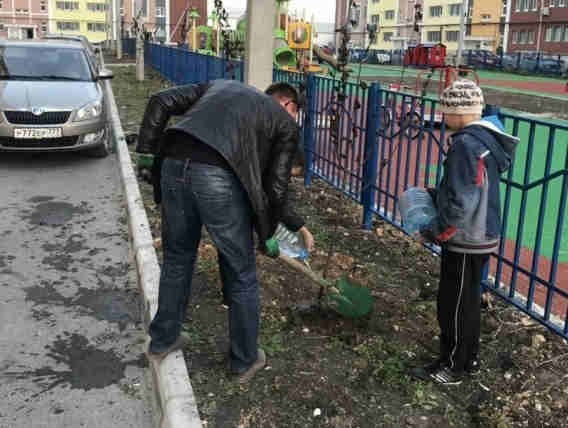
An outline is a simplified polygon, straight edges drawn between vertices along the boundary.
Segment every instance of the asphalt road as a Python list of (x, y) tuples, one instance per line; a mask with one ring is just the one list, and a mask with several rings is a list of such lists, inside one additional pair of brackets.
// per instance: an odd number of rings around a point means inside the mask
[(117, 162), (113, 155), (105, 159), (92, 159), (78, 153), (22, 154), (0, 153), (0, 428), (64, 427), (152, 427), (152, 418), (146, 361), (143, 354), (144, 336), (140, 316), (138, 291), (129, 264), (128, 231)]

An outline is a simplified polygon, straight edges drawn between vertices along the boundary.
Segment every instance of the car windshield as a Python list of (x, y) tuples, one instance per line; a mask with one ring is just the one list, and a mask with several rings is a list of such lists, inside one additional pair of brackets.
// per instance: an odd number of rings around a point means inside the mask
[(20, 79), (35, 80), (59, 80), (92, 81), (93, 77), (86, 57), (83, 50), (79, 49), (61, 48), (46, 46), (0, 46), (0, 79), (12, 79), (16, 80)]

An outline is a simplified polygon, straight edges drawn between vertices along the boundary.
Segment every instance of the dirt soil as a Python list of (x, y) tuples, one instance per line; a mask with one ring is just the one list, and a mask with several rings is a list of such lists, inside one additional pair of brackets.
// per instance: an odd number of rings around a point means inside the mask
[[(568, 347), (566, 341), (496, 299), (482, 312), (482, 373), (455, 387), (443, 387), (410, 378), (409, 369), (433, 361), (438, 347), (436, 305), (439, 258), (378, 218), (369, 232), (361, 228), (361, 207), (356, 203), (318, 179), (310, 188), (305, 188), (301, 179), (292, 179), (291, 196), (315, 236), (317, 248), (310, 258), (312, 268), (332, 281), (345, 275), (370, 290), (375, 299), (374, 311), (366, 319), (350, 320), (317, 308), (319, 290), (301, 276), (273, 260), (259, 254), (257, 258), (260, 281), (262, 306), (260, 344), (267, 353), (267, 367), (246, 386), (237, 385), (228, 374), (225, 364), (227, 345), (227, 310), (221, 304), (221, 288), (216, 251), (205, 233), (200, 248), (191, 301), (184, 324), (184, 332), (192, 342), (184, 351), (201, 418), (208, 427), (437, 427), (568, 427)], [(157, 78), (139, 83), (134, 80), (134, 69), (115, 69), (113, 87), (125, 132), (136, 132), (149, 94), (168, 85)], [(159, 208), (153, 203), (150, 185), (141, 182), (140, 186), (154, 236), (160, 236)]]

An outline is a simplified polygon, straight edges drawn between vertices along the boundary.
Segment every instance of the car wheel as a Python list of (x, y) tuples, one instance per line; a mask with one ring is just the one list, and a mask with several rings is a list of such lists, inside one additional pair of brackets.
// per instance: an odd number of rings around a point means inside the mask
[(107, 128), (105, 137), (103, 142), (99, 145), (93, 148), (85, 150), (85, 153), (87, 156), (97, 158), (104, 158), (108, 156), (111, 152), (110, 141), (110, 136)]

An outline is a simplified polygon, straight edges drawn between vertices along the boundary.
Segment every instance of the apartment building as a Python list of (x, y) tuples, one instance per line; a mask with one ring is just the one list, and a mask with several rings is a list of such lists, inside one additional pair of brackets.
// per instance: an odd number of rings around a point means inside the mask
[(509, 28), (508, 52), (539, 52), (554, 55), (568, 55), (568, 0), (512, 0)]
[(458, 47), (460, 24), (460, 19), (462, 12), (462, 2), (459, 0), (424, 0), (423, 10), (422, 43), (443, 43), (447, 48), (448, 52), (456, 52)]
[(467, 16), (467, 20), (466, 33), (464, 41), (465, 48), (487, 50), (496, 53), (499, 47), (503, 48), (502, 41), (505, 30), (505, 23), (507, 8), (506, 2), (501, 2), (493, 0), (469, 0), (469, 10)]
[[(358, 25), (353, 29), (353, 33), (351, 37), (351, 44), (353, 48), (362, 48), (367, 46), (366, 25), (368, 21), (367, 17), (368, 15), (368, 4), (370, 0), (360, 0), (358, 3), (359, 7), (356, 12), (356, 17), (358, 21)], [(341, 27), (347, 22), (348, 12), (349, 0), (336, 0), (336, 9), (335, 20), (337, 28)], [(341, 40), (339, 33), (336, 37), (336, 46), (340, 46)]]
[(368, 8), (369, 23), (378, 25), (379, 31), (376, 43), (372, 45), (372, 49), (386, 49), (390, 50), (394, 48), (393, 36), (398, 35), (397, 30), (398, 26), (397, 26), (399, 11), (398, 5), (400, 0), (370, 0)]
[[(139, 24), (143, 25), (144, 31), (151, 35), (154, 40), (167, 41), (171, 30), (171, 25), (170, 12), (172, 0), (110, 0), (120, 2), (120, 8), (114, 8), (120, 10), (120, 19), (114, 14), (113, 20), (117, 23), (119, 19), (121, 23), (121, 34), (122, 38), (134, 37), (134, 21), (137, 17)], [(118, 28), (113, 30), (118, 32)]]
[(171, 4), (170, 9), (170, 21), (172, 25), (171, 30), (171, 42), (177, 42), (181, 40), (181, 33), (184, 13), (189, 9), (194, 8), (198, 13), (200, 17), (197, 21), (198, 25), (207, 25), (208, 17), (208, 7), (207, 0), (170, 0)]
[(39, 37), (48, 31), (49, 15), (49, 4), (48, 0), (0, 0), (0, 38), (23, 39), (31, 39)]
[(50, 0), (49, 9), (49, 32), (54, 33), (77, 34), (84, 35), (92, 42), (99, 42), (107, 39), (107, 2), (103, 0)]
[(380, 30), (376, 44), (373, 44), (372, 48), (377, 49), (405, 49), (410, 45), (417, 45), (421, 40), (421, 31), (414, 32), (415, 12), (415, 5), (422, 7), (422, 0), (370, 0), (368, 10), (369, 22), (373, 24), (377, 24)]

